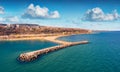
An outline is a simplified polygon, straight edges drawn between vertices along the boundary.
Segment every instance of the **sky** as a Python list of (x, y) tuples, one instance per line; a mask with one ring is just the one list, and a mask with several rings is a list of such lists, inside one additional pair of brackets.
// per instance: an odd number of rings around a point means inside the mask
[(4, 23), (9, 24), (9, 23), (14, 24), (21, 24), (25, 23), (30, 24), (37, 24), (45, 26), (65, 27), (75, 28), (79, 28), (95, 30), (120, 30), (120, 0), (0, 0), (0, 23)]

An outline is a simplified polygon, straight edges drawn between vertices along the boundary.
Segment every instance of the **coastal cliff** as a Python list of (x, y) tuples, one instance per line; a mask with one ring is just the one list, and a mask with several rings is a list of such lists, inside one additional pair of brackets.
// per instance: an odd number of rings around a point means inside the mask
[(68, 28), (54, 27), (45, 26), (41, 26), (34, 24), (0, 24), (0, 36), (5, 35), (15, 35), (30, 34), (74, 34), (72, 33), (76, 34), (85, 33), (90, 33), (91, 31), (90, 30), (75, 28)]

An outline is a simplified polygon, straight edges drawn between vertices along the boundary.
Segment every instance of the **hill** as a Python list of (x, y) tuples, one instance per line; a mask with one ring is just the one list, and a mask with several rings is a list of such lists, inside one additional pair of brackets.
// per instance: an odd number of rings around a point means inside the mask
[(9, 35), (24, 34), (77, 34), (86, 33), (90, 33), (91, 31), (83, 29), (73, 28), (67, 28), (55, 27), (41, 26), (40, 26), (36, 24), (0, 24), (0, 34), (1, 36), (5, 35)]

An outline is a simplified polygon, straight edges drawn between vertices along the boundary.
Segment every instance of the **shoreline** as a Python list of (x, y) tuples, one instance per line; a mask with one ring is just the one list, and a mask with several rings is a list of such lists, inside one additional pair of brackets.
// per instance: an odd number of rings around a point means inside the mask
[(68, 34), (64, 35), (66, 34), (62, 35), (58, 34), (57, 35), (53, 35), (49, 36), (50, 35), (40, 36), (41, 37), (35, 36), (36, 37), (32, 36), (29, 35), (28, 37), (27, 35), (25, 39), (24, 36), (22, 36), (18, 38), (16, 38), (15, 34), (13, 37), (5, 39), (1, 39), (1, 36), (0, 38), (0, 42), (1, 40), (4, 41), (10, 41), (25, 40), (43, 40), (52, 42), (57, 43), (60, 45), (55, 46), (42, 49), (34, 51), (23, 53), (19, 55), (19, 60), (23, 62), (27, 62), (37, 59), (38, 57), (39, 56), (43, 54), (47, 54), (47, 53), (55, 51), (61, 49), (72, 46), (82, 44), (86, 44), (89, 42), (85, 40), (86, 41), (73, 42), (69, 42), (56, 39), (58, 38), (72, 35), (78, 35), (76, 34)]
[(69, 35), (55, 35), (57, 36), (52, 36), (40, 37), (27, 37), (23, 38), (25, 37), (18, 38), (14, 38), (2, 39), (0, 37), (0, 41), (16, 41), (29, 40), (35, 40), (48, 41), (55, 42), (51, 40), (53, 40), (58, 39), (56, 38), (67, 36), (71, 36)]
[(42, 40), (40, 41), (44, 40), (51, 41), (50, 39), (53, 39), (51, 40), (55, 39), (54, 40), (56, 39), (61, 37), (74, 35), (85, 34), (92, 34), (90, 33), (82, 33), (76, 34), (72, 33), (74, 34), (33, 34), (19, 35), (8, 35), (0, 36), (0, 41), (15, 41), (28, 40)]

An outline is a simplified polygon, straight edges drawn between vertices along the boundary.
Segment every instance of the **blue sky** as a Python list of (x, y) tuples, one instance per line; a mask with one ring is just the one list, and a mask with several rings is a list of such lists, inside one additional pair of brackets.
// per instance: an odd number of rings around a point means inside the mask
[(30, 23), (42, 25), (49, 26), (70, 27), (81, 28), (99, 30), (120, 30), (120, 0), (0, 0), (0, 23)]

